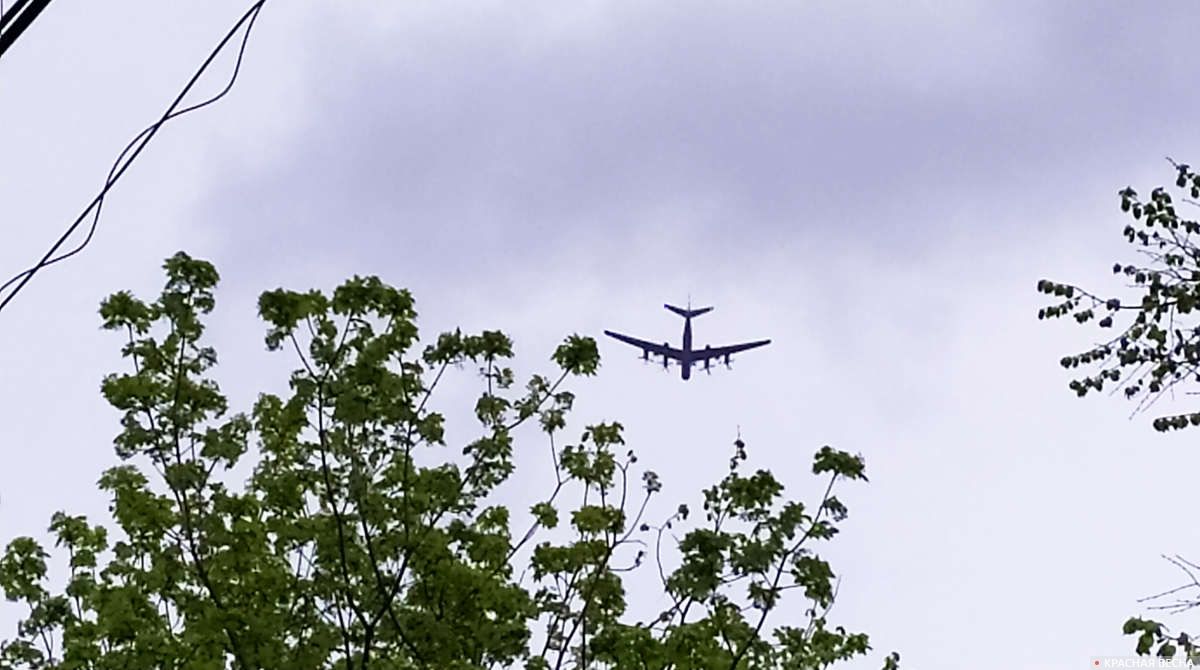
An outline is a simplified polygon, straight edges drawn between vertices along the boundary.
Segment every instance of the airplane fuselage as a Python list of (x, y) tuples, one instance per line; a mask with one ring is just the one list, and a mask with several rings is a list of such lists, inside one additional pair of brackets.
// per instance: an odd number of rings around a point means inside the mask
[(686, 317), (683, 333), (682, 348), (684, 356), (681, 362), (681, 375), (683, 380), (688, 380), (691, 375), (691, 368), (692, 360), (690, 355), (692, 352), (692, 340), (691, 317)]
[(704, 360), (704, 356), (694, 356), (695, 352), (692, 347), (693, 343), (693, 338), (691, 322), (692, 317), (686, 316), (682, 337), (682, 345), (681, 350), (682, 356), (680, 356), (679, 361), (681, 372), (681, 378), (686, 381), (692, 376), (692, 364), (698, 360)]

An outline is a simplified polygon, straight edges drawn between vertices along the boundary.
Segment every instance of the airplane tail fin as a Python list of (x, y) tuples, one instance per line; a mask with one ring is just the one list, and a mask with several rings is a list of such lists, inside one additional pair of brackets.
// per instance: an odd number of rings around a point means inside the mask
[(689, 307), (688, 309), (681, 308), (667, 304), (663, 306), (678, 315), (686, 318), (695, 317), (706, 313), (712, 310), (712, 307), (697, 308), (693, 309)]

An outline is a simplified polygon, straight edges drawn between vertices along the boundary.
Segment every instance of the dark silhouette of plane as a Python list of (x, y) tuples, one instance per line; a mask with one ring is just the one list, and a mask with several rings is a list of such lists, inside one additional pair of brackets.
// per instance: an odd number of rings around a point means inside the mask
[(605, 334), (618, 340), (643, 349), (643, 360), (648, 361), (651, 354), (663, 357), (663, 368), (667, 369), (672, 359), (680, 365), (682, 380), (690, 379), (692, 365), (703, 363), (704, 371), (711, 373), (710, 365), (713, 359), (724, 357), (725, 366), (730, 367), (732, 354), (767, 345), (772, 340), (764, 340), (734, 345), (715, 347), (707, 346), (703, 349), (692, 349), (692, 340), (691, 319), (711, 311), (712, 307), (692, 309), (689, 302), (688, 308), (681, 308), (666, 304), (665, 308), (685, 318), (682, 340), (682, 349), (671, 348), (667, 342), (657, 344), (606, 330)]

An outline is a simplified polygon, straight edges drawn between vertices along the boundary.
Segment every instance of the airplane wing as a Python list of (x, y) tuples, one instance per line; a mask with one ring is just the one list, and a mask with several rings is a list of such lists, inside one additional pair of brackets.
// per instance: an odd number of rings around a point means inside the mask
[(606, 330), (605, 334), (618, 340), (640, 348), (646, 352), (676, 360), (682, 360), (683, 353), (682, 350), (670, 347), (663, 344), (654, 343)]
[(726, 346), (714, 347), (706, 347), (702, 349), (693, 350), (692, 355), (693, 360), (702, 361), (723, 357), (769, 344), (772, 340), (763, 340), (753, 342)]

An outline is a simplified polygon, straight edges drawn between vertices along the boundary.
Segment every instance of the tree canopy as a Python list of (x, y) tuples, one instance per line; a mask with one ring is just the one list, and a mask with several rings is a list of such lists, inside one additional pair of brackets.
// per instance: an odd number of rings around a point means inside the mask
[[(1171, 162), (1176, 172), (1173, 197), (1171, 187), (1157, 186), (1144, 198), (1130, 186), (1118, 192), (1121, 210), (1130, 218), (1121, 233), (1140, 255), (1140, 262), (1115, 262), (1112, 274), (1123, 277), (1133, 297), (1103, 296), (1075, 285), (1043, 279), (1037, 283), (1037, 291), (1056, 297), (1056, 302), (1039, 310), (1038, 319), (1070, 317), (1079, 324), (1093, 323), (1111, 334), (1083, 352), (1063, 357), (1059, 363), (1068, 370), (1087, 369), (1068, 384), (1079, 397), (1108, 388), (1135, 402), (1135, 414), (1150, 409), (1162, 396), (1200, 381), (1200, 222), (1183, 217), (1175, 205), (1200, 206), (1200, 176), (1189, 165)], [(1200, 648), (1187, 633), (1169, 634), (1167, 627), (1156, 621), (1135, 617), (1125, 622), (1122, 632), (1136, 637), (1136, 653), (1173, 657), (1180, 652), (1200, 663)], [(1200, 410), (1159, 416), (1153, 420), (1153, 428), (1162, 432), (1200, 426)], [(1168, 559), (1188, 576), (1188, 584), (1147, 599), (1154, 600), (1167, 596), (1179, 598), (1186, 591), (1200, 588), (1199, 567), (1178, 556)], [(1185, 610), (1200, 605), (1200, 597), (1184, 598), (1158, 609)]]
[[(0, 589), (26, 610), (15, 637), (0, 645), (0, 668), (360, 669), (443, 668), (820, 668), (869, 652), (868, 637), (828, 623), (837, 588), (835, 573), (814, 548), (833, 537), (848, 511), (832, 492), (840, 480), (866, 480), (862, 458), (825, 446), (816, 452), (811, 471), (826, 481), (821, 498), (812, 506), (785, 499), (783, 485), (766, 469), (748, 472), (745, 445), (739, 437), (725, 477), (703, 492), (703, 523), (684, 504), (660, 523), (647, 520), (648, 503), (663, 487), (658, 473), (639, 469), (618, 422), (587, 426), (576, 441), (560, 446), (575, 396), (563, 386), (569, 378), (596, 374), (600, 361), (594, 339), (572, 334), (553, 353), (554, 375), (532, 374), (522, 387), (509, 365), (514, 345), (501, 331), (447, 332), (420, 348), (413, 297), (372, 277), (353, 277), (331, 293), (267, 290), (257, 303), (270, 351), (288, 351), (296, 360), (286, 397), (262, 392), (249, 412), (233, 412), (211, 373), (218, 355), (204, 340), (204, 319), (214, 308), (218, 274), (211, 264), (180, 253), (165, 261), (166, 287), (152, 302), (121, 291), (101, 303), (102, 326), (123, 336), (128, 370), (105, 377), (101, 392), (122, 417), (114, 448), (121, 463), (103, 473), (98, 484), (111, 501), (107, 523), (59, 511), (49, 523), (66, 574), (56, 579), (51, 552), (29, 537), (13, 539), (0, 559)], [(503, 484), (514, 480), (517, 428), (539, 429), (549, 444), (555, 479), (524, 517), (496, 501)], [(428, 402), (446, 373), (467, 365), (479, 370), (478, 437), (456, 453), (445, 445), (445, 419)], [(656, 572), (668, 608), (648, 612), (625, 591), (625, 577), (638, 569)], [(790, 591), (805, 602), (804, 619), (777, 626), (767, 621)], [(885, 669), (898, 667), (894, 652), (884, 659)]]
[[(1081, 353), (1065, 356), (1059, 361), (1065, 369), (1090, 368), (1090, 372), (1070, 381), (1070, 388), (1081, 397), (1109, 386), (1114, 392), (1119, 389), (1125, 397), (1137, 401), (1137, 411), (1145, 410), (1182, 382), (1200, 381), (1200, 268), (1200, 223), (1180, 216), (1168, 188), (1157, 186), (1145, 200), (1130, 186), (1119, 191), (1121, 209), (1132, 219), (1121, 233), (1140, 255), (1142, 262), (1113, 264), (1112, 273), (1123, 276), (1135, 293), (1133, 299), (1101, 295), (1072, 284), (1042, 279), (1037, 284), (1038, 291), (1061, 299), (1039, 310), (1038, 319), (1051, 319), (1070, 316), (1079, 324), (1093, 323), (1114, 333)], [(1194, 205), (1198, 203), (1187, 198), (1200, 198), (1200, 177), (1187, 164), (1174, 164), (1178, 173), (1175, 184), (1184, 194), (1179, 200)], [(1153, 425), (1159, 432), (1200, 425), (1200, 411), (1157, 417)]]

